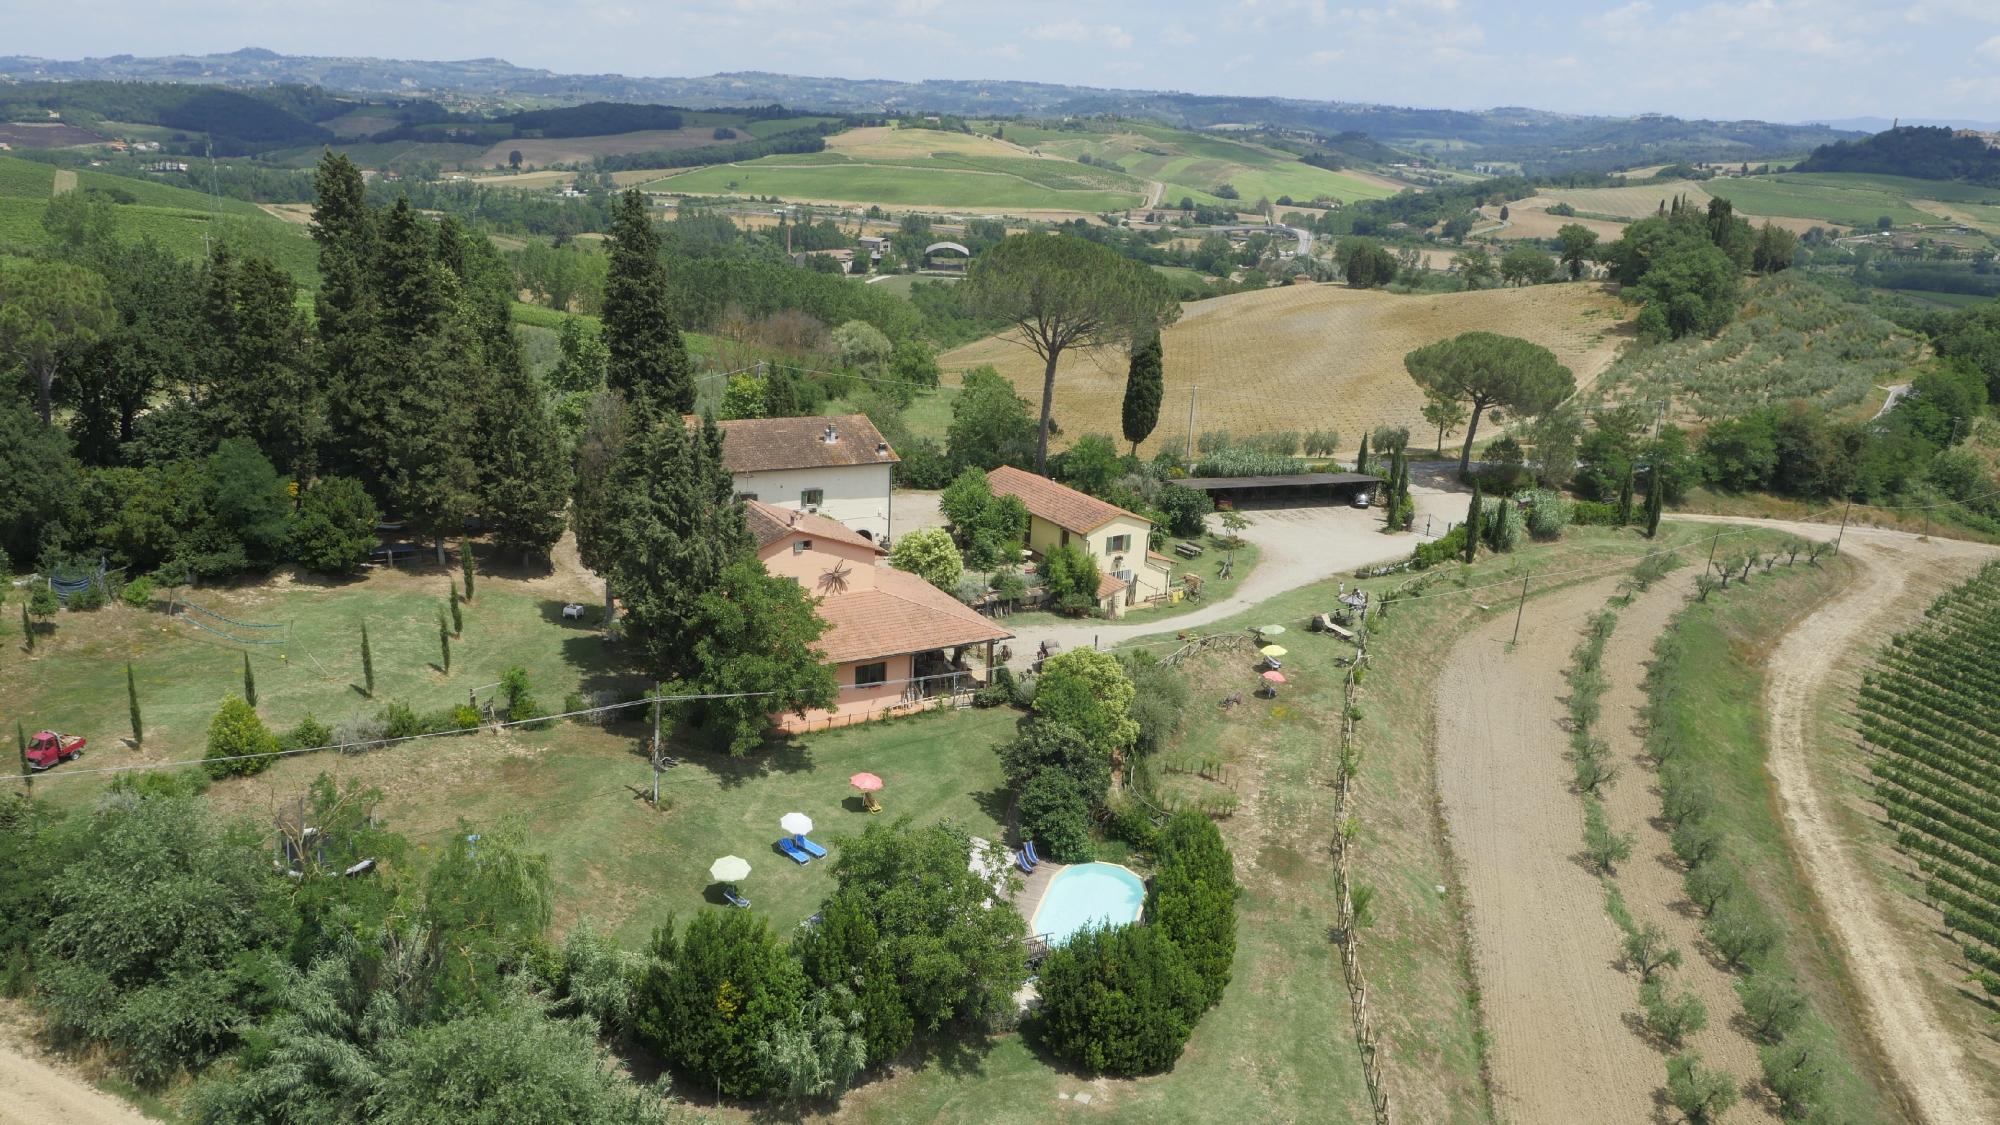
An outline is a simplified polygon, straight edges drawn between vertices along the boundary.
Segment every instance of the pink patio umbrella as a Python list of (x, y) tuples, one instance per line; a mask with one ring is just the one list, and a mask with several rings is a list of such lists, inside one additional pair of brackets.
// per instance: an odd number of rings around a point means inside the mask
[(881, 806), (872, 794), (883, 788), (884, 783), (880, 777), (872, 773), (863, 772), (853, 775), (850, 779), (850, 784), (862, 792), (864, 806), (870, 813), (881, 811)]
[(1283, 673), (1275, 670), (1269, 670), (1262, 673), (1262, 678), (1269, 683), (1274, 684), (1281, 684), (1287, 682), (1287, 680)]

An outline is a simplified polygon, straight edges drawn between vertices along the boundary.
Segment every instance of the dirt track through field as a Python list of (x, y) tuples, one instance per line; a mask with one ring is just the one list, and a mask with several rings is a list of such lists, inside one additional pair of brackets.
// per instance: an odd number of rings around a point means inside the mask
[(1519, 645), (1507, 652), (1515, 617), (1499, 612), (1456, 644), (1435, 686), (1437, 775), (1452, 851), (1460, 865), (1470, 913), (1474, 960), (1491, 1041), (1489, 1059), (1501, 1118), (1522, 1123), (1644, 1121), (1652, 1113), (1652, 1094), (1665, 1077), (1661, 1057), (1628, 1029), (1623, 1017), (1636, 1007), (1636, 984), (1616, 967), (1621, 934), (1606, 913), (1601, 881), (1581, 862), (1581, 805), (1568, 786), (1563, 671), (1586, 620), (1616, 588), (1615, 576), (1579, 585), (1534, 601), (1522, 623)]
[[(1701, 918), (1685, 894), (1684, 869), (1672, 850), (1670, 833), (1663, 822), (1656, 774), (1644, 754), (1644, 675), (1656, 641), (1687, 603), (1696, 568), (1684, 566), (1620, 611), (1618, 626), (1605, 645), (1602, 664), (1608, 683), (1595, 732), (1606, 741), (1622, 774), (1605, 790), (1604, 805), (1613, 830), (1633, 837), (1633, 856), (1616, 870), (1614, 881), (1636, 925), (1658, 925), (1684, 957), (1681, 968), (1666, 973), (1674, 989), (1686, 988), (1702, 999), (1708, 1014), (1708, 1026), (1687, 1040), (1708, 1065), (1727, 1069), (1742, 1087), (1757, 1080), (1761, 1071), (1755, 1042), (1734, 1023), (1742, 1007), (1734, 987), (1737, 977), (1720, 964), (1701, 931)], [(1782, 1120), (1768, 1100), (1746, 1099), (1725, 1118), (1731, 1122)], [(1628, 969), (1628, 1011), (1637, 1011), (1639, 982), (1636, 972)], [(1661, 1055), (1654, 1081), (1664, 1077), (1664, 1059)]]
[[(1862, 577), (1789, 633), (1772, 654), (1766, 694), (1771, 748), (1769, 763), (1793, 847), (1821, 905), (1828, 925), (1840, 941), (1871, 1025), (1871, 1032), (1924, 1121), (1939, 1125), (2000, 1121), (2000, 1110), (1981, 1093), (1968, 1071), (1972, 1063), (1931, 1006), (1911, 939), (1888, 921), (1857, 858), (1848, 851), (1832, 821), (1833, 795), (1821, 792), (1807, 763), (1815, 749), (1809, 734), (1813, 708), (1841, 653), (1860, 643), (1882, 640), (1877, 629), (1905, 586), (1912, 566), (1925, 557), (1964, 560), (1993, 557), (1991, 549), (1942, 539), (1923, 545), (1906, 534), (1848, 531), (1848, 556), (1862, 567)], [(1812, 535), (1813, 525), (1775, 525)]]
[(11, 1042), (0, 1040), (0, 1122), (24, 1125), (133, 1125), (151, 1120), (117, 1098), (89, 1085), (64, 1068), (28, 1053)]

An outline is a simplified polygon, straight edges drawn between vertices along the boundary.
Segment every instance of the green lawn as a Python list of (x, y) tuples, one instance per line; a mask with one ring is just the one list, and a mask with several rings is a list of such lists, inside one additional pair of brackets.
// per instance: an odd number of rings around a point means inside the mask
[(982, 209), (1053, 209), (1092, 212), (1135, 206), (1144, 200), (1138, 191), (1055, 188), (1000, 171), (977, 171), (941, 161), (936, 169), (909, 164), (833, 162), (807, 164), (788, 156), (772, 156), (749, 162), (702, 168), (652, 183), (654, 190), (700, 195), (771, 195), (788, 199), (822, 199), (895, 205)]
[(1865, 1022), (1845, 973), (1842, 954), (1818, 912), (1839, 904), (1817, 904), (1795, 860), (1778, 811), (1779, 800), (1764, 764), (1768, 752), (1763, 663), (1776, 637), (1851, 580), (1851, 567), (1834, 557), (1817, 566), (1779, 567), (1686, 608), (1667, 637), (1684, 652), (1680, 687), (1655, 719), (1711, 786), (1717, 805), (1709, 820), (1723, 838), (1721, 851), (1742, 871), (1747, 887), (1783, 935), (1774, 970), (1797, 978), (1813, 999), (1813, 1015), (1799, 1031), (1829, 1053), (1827, 1104), (1841, 1105), (1854, 1120), (1894, 1120), (1902, 1117), (1862, 1031)]
[(1906, 193), (1877, 184), (1828, 183), (1818, 176), (1784, 175), (1708, 181), (1700, 186), (1712, 196), (1731, 200), (1739, 213), (1808, 219), (1872, 228), (1880, 216), (1888, 215), (1897, 226), (1940, 222), (1939, 218), (1910, 206)]

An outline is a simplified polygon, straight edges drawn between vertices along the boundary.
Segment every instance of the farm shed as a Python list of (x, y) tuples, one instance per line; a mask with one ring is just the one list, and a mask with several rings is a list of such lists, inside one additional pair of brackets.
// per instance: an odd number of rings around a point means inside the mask
[(1187, 478), (1175, 483), (1207, 493), (1219, 508), (1291, 507), (1352, 502), (1355, 495), (1364, 490), (1372, 493), (1385, 482), (1383, 478), (1365, 473), (1310, 473), (1254, 476)]

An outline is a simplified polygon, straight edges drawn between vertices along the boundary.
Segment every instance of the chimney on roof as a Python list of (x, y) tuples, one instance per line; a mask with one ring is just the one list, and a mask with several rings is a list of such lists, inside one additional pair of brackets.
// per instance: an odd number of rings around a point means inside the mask
[(876, 450), (877, 455), (886, 455), (889, 450), (888, 444), (884, 441), (877, 441)]
[(834, 444), (837, 440), (837, 432), (835, 424), (829, 423), (825, 428), (822, 439), (826, 444)]

